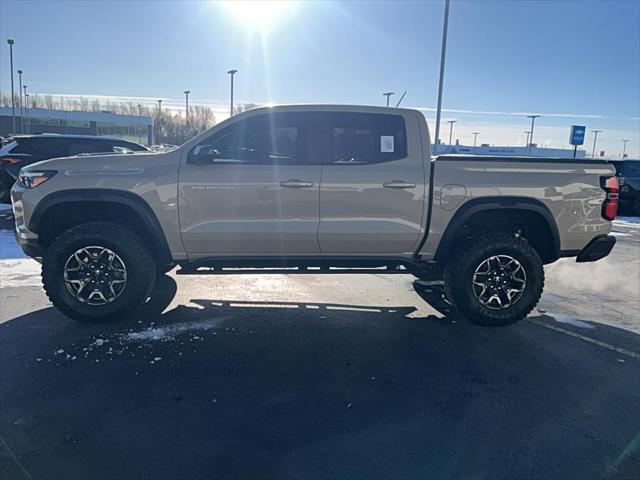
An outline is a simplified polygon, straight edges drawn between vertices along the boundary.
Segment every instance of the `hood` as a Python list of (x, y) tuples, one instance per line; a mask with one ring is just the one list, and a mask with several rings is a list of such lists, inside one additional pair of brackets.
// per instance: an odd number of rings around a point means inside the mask
[(78, 172), (102, 172), (106, 173), (119, 170), (134, 170), (142, 168), (147, 165), (149, 161), (159, 159), (165, 154), (150, 152), (134, 152), (136, 153), (118, 154), (85, 154), (69, 157), (63, 157), (45, 160), (22, 167), (26, 171), (49, 170), (63, 170), (69, 173)]

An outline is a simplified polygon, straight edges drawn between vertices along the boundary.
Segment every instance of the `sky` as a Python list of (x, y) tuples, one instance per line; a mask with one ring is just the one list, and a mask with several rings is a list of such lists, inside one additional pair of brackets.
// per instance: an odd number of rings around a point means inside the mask
[[(235, 101), (258, 103), (329, 103), (382, 105), (385, 101), (382, 92), (393, 91), (392, 104), (407, 90), (402, 106), (423, 109), (433, 134), (440, 62), (444, 1), (260, 2), (166, 1), (24, 1), (0, 0), (0, 91), (10, 91), (9, 53), (5, 38), (14, 38), (14, 68), (24, 69), (24, 82), (32, 93), (93, 97), (97, 95), (153, 102), (160, 97), (169, 109), (183, 106), (183, 90), (191, 90), (190, 103), (212, 105), (220, 121), (227, 115), (229, 98), (229, 69), (235, 69)], [(627, 150), (631, 157), (640, 158), (640, 0), (580, 1), (517, 1), (451, 0), (443, 101), (443, 120), (456, 120), (453, 138), (472, 145), (474, 132), (480, 132), (478, 142), (496, 145), (524, 145), (529, 123), (525, 114), (537, 113), (534, 143), (567, 148), (571, 124), (587, 126), (586, 149), (591, 154), (594, 128), (600, 130), (597, 149), (619, 157), (623, 139), (629, 139)], [(445, 123), (440, 137), (448, 143), (449, 127)]]

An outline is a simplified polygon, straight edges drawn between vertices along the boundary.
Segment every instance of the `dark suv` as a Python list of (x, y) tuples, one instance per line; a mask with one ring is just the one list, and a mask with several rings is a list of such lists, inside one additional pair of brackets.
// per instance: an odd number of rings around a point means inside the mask
[(126, 153), (144, 151), (149, 151), (146, 147), (136, 143), (116, 138), (99, 136), (46, 134), (16, 136), (10, 139), (0, 150), (0, 203), (10, 203), (10, 190), (15, 182), (21, 168), (27, 165), (47, 159), (85, 154), (100, 153)]
[(616, 174), (619, 178), (620, 192), (619, 203), (621, 211), (627, 213), (634, 215), (640, 215), (640, 160), (621, 160), (610, 162), (616, 167)]

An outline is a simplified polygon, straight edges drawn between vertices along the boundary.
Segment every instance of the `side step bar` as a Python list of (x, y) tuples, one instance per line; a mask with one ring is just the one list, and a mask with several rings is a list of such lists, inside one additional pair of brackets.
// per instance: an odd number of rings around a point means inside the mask
[(412, 274), (420, 278), (438, 280), (443, 277), (439, 265), (402, 258), (384, 258), (330, 257), (311, 258), (307, 257), (284, 257), (280, 258), (266, 257), (242, 257), (236, 258), (218, 257), (200, 260), (192, 262), (181, 263), (177, 274), (184, 275), (204, 274), (211, 275), (238, 274), (376, 274)]

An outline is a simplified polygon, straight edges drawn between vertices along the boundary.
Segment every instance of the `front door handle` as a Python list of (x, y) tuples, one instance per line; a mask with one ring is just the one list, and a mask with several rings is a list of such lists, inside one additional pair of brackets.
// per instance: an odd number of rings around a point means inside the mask
[(313, 182), (308, 182), (297, 179), (291, 179), (289, 180), (280, 182), (281, 187), (292, 188), (306, 188), (313, 187)]
[(387, 188), (398, 189), (402, 189), (415, 188), (417, 184), (413, 183), (407, 182), (400, 180), (394, 180), (392, 181), (383, 183), (383, 187)]

